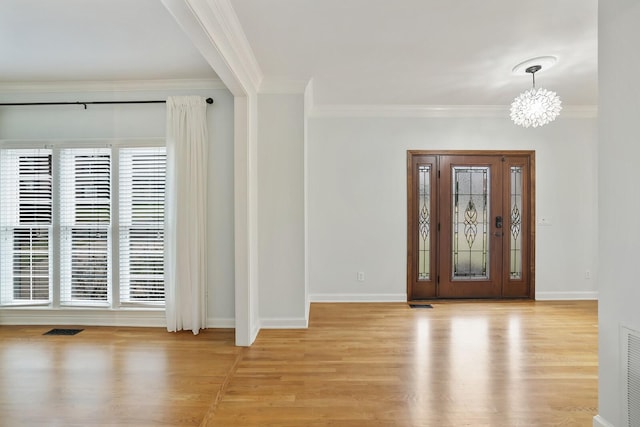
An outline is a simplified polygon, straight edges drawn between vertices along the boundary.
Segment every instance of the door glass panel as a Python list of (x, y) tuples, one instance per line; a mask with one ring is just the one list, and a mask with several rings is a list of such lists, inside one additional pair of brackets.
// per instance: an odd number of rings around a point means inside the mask
[(489, 279), (489, 193), (489, 176), (490, 168), (485, 166), (452, 167), (453, 188), (452, 243), (452, 279), (458, 280)]
[(430, 224), (431, 214), (430, 210), (431, 202), (431, 188), (430, 177), (431, 167), (428, 165), (421, 165), (418, 169), (419, 180), (418, 223), (419, 260), (418, 271), (418, 280), (428, 280), (430, 277)]
[(523, 185), (522, 180), (522, 167), (512, 166), (510, 169), (510, 256), (510, 279), (522, 279), (522, 249), (521, 226), (522, 198)]

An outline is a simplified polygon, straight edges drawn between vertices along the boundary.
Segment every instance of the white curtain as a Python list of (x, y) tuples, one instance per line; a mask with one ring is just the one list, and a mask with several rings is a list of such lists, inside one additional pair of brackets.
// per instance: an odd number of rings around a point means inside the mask
[(171, 332), (182, 330), (192, 330), (195, 335), (206, 326), (206, 222), (207, 144), (206, 105), (205, 98), (194, 96), (178, 96), (167, 98), (167, 161), (165, 219), (165, 287), (167, 330)]

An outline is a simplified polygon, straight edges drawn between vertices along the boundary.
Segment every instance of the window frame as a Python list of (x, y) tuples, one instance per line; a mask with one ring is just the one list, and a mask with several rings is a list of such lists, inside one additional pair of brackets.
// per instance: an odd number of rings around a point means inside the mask
[[(95, 139), (53, 140), (0, 140), (0, 150), (11, 149), (51, 149), (53, 166), (52, 182), (53, 190), (51, 235), (49, 243), (52, 248), (50, 260), (50, 286), (49, 301), (21, 301), (5, 302), (0, 300), (0, 308), (48, 308), (57, 310), (77, 308), (107, 310), (137, 309), (164, 310), (164, 302), (143, 303), (131, 302), (124, 303), (120, 301), (120, 225), (119, 217), (120, 207), (120, 148), (166, 148), (165, 138), (130, 138), (128, 139)], [(109, 231), (111, 238), (109, 245), (110, 267), (110, 289), (108, 289), (109, 299), (103, 303), (90, 303), (84, 302), (70, 303), (61, 301), (61, 228), (60, 217), (61, 213), (60, 184), (60, 159), (61, 151), (65, 149), (94, 149), (97, 148), (107, 148), (111, 150), (111, 218), (109, 226)]]

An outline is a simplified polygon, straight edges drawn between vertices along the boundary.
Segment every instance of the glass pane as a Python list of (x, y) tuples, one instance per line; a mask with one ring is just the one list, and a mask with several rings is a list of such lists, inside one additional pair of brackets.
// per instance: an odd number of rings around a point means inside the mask
[(14, 228), (13, 233), (13, 300), (44, 301), (49, 301), (49, 228), (44, 228), (29, 227), (27, 228)]
[(52, 223), (52, 152), (47, 149), (2, 149), (0, 153), (0, 227), (0, 304), (18, 304), (45, 303), (51, 301), (50, 282), (52, 263), (52, 246), (50, 242)]
[(111, 178), (111, 151), (107, 148), (84, 149), (61, 149), (60, 158), (60, 298), (62, 304), (71, 304), (104, 305), (110, 301), (111, 277)]
[(120, 149), (119, 225), (120, 301), (124, 303), (164, 304), (164, 223), (166, 152), (164, 147), (138, 147)]
[(489, 167), (453, 167), (453, 191), (452, 227), (453, 231), (452, 260), (452, 278), (460, 280), (479, 279), (488, 279), (489, 275), (489, 196), (488, 192), (489, 184)]
[(510, 266), (510, 279), (522, 279), (522, 249), (521, 226), (522, 198), (522, 167), (510, 167), (510, 179), (511, 183), (510, 188)]
[(418, 241), (419, 243), (418, 280), (428, 280), (430, 277), (430, 223), (431, 215), (430, 208), (431, 204), (430, 179), (431, 166), (427, 165), (423, 165), (418, 168), (419, 181), (418, 214)]

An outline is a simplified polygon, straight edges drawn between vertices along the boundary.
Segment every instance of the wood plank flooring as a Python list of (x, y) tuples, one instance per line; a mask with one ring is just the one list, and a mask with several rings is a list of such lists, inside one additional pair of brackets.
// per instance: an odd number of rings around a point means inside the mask
[(590, 426), (597, 411), (597, 303), (592, 301), (564, 302), (436, 302), (433, 309), (411, 309), (405, 304), (312, 304), (309, 330), (262, 330), (252, 348), (234, 347), (232, 330), (208, 330), (195, 337), (189, 332), (172, 334), (160, 329), (88, 327), (76, 336), (42, 336), (50, 327), (0, 326), (0, 427), (28, 426), (297, 426)]

